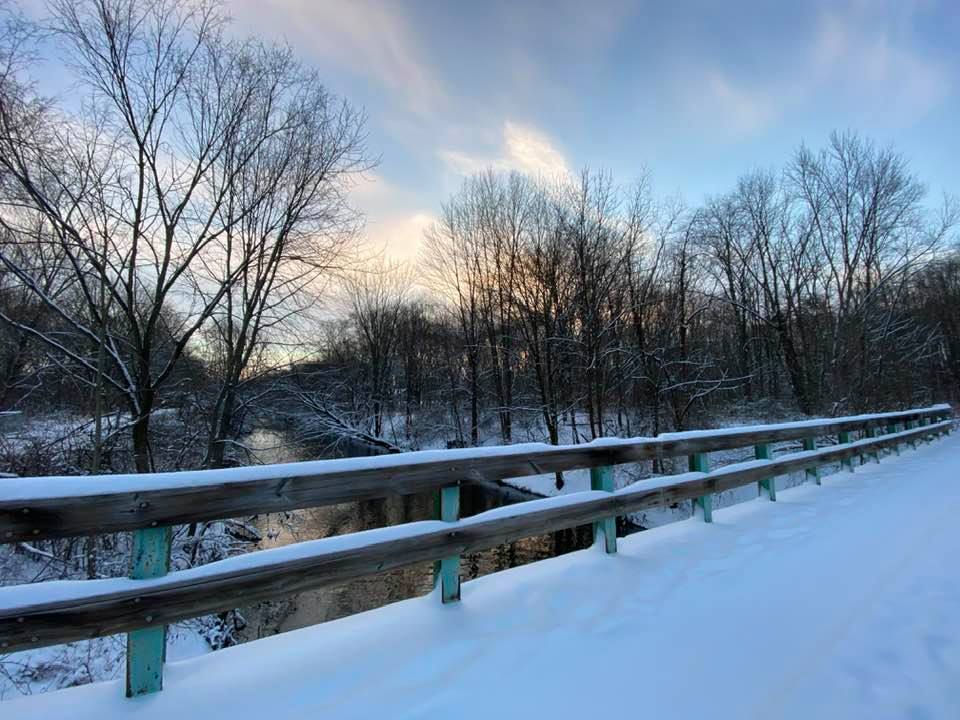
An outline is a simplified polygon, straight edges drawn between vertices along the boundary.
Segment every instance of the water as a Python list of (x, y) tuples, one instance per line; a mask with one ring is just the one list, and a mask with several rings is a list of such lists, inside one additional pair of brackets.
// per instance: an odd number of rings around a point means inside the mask
[[(339, 586), (304, 593), (291, 598), (240, 609), (247, 625), (238, 632), (241, 640), (250, 640), (342, 617), (429, 592), (433, 584), (433, 563), (425, 563), (351, 581)], [(435, 519), (435, 501), (433, 492), (408, 496), (398, 496), (260, 516), (257, 525), (262, 534), (261, 549), (420, 520)], [(521, 540), (486, 551), (465, 555), (461, 562), (461, 579), (467, 580), (501, 570), (588, 547), (593, 539), (589, 525)], [(471, 484), (461, 488), (461, 516), (466, 517), (491, 509), (536, 498), (531, 493), (497, 485), (481, 486)], [(309, 449), (285, 443), (282, 434), (259, 429), (245, 440), (245, 444), (257, 450), (257, 458), (263, 462), (286, 462), (318, 458)]]

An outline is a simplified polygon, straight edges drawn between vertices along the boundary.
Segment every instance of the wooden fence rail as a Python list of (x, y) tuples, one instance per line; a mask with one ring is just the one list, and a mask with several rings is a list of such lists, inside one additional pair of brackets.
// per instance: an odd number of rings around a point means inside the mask
[[(428, 459), (412, 463), (399, 457), (370, 459), (385, 466), (287, 476), (303, 482), (295, 495), (279, 494), (281, 508), (301, 507), (306, 498), (364, 498), (376, 488), (379, 493), (454, 488), (460, 482), (591, 467), (594, 490), (495, 509), (470, 518), (458, 519), (458, 494), (448, 492), (441, 520), (406, 524), (261, 551), (158, 577), (139, 573), (139, 578), (60, 582), (0, 589), (0, 651), (9, 652), (129, 631), (127, 694), (132, 695), (158, 690), (162, 682), (163, 628), (170, 623), (264, 600), (275, 599), (422, 562), (441, 560), (442, 601), (459, 600), (459, 555), (590, 522), (604, 551), (616, 552), (613, 517), (688, 500), (698, 501), (708, 522), (711, 494), (758, 482), (769, 500), (776, 500), (775, 477), (801, 471), (819, 482), (818, 467), (838, 462), (853, 470), (853, 461), (950, 431), (949, 405), (920, 410), (792, 425), (697, 433), (651, 440), (609, 441), (581, 447), (512, 452), (510, 448), (471, 454), (461, 450), (453, 460)], [(137, 528), (141, 541), (157, 537), (159, 517), (210, 518), (224, 508), (251, 507), (254, 495), (236, 494), (242, 502), (218, 501), (210, 491), (239, 483), (206, 484), (199, 495), (210, 503), (192, 509), (180, 506), (192, 487), (168, 488), (151, 476), (143, 487), (105, 495), (88, 492), (60, 498), (71, 510), (63, 511), (50, 491), (28, 496), (30, 488), (18, 488), (16, 499), (0, 494), (6, 537), (51, 537), (115, 529), (121, 501), (103, 510), (103, 498), (148, 494), (155, 514), (128, 519), (122, 527)], [(643, 481), (614, 492), (611, 465), (643, 459), (689, 454), (692, 473)], [(713, 450), (754, 445), (757, 459), (707, 472), (706, 453)], [(803, 439), (806, 450), (771, 459), (769, 442)], [(817, 449), (813, 437), (845, 433), (861, 431), (863, 438)], [(279, 480), (257, 476), (245, 483), (263, 493)], [(31, 526), (14, 519), (18, 509), (43, 520)], [(349, 476), (364, 478), (355, 496), (342, 483)], [(375, 471), (399, 479), (398, 486), (375, 481)], [(53, 519), (65, 518), (67, 529), (56, 529)], [(90, 507), (81, 513), (82, 497)], [(427, 466), (440, 477), (426, 475)]]
[(184, 524), (378, 498), (395, 494), (414, 494), (464, 482), (492, 481), (663, 458), (678, 457), (818, 436), (834, 435), (945, 416), (951, 407), (942, 405), (920, 410), (739, 429), (703, 431), (649, 439), (609, 440), (573, 446), (522, 445), (443, 451), (427, 451), (343, 461), (332, 460), (232, 469), (139, 475), (39, 478), (18, 481), (15, 488), (0, 487), (0, 543), (95, 534)]

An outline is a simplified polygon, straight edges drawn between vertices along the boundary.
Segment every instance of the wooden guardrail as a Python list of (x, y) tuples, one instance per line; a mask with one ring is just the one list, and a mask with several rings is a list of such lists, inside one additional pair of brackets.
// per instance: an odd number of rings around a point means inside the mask
[[(616, 552), (615, 516), (692, 499), (704, 521), (712, 521), (712, 494), (756, 482), (765, 496), (776, 500), (776, 476), (802, 471), (819, 484), (819, 466), (838, 462), (852, 471), (855, 459), (879, 458), (880, 452), (950, 431), (950, 406), (941, 405), (919, 410), (768, 426), (675, 434), (652, 439), (603, 440), (580, 446), (558, 447), (531, 445), (429, 452), (342, 461), (323, 461), (218, 471), (77, 478), (31, 478), (0, 482), (0, 539), (8, 542), (134, 529), (131, 578), (46, 583), (0, 588), (0, 652), (10, 652), (128, 631), (127, 695), (136, 695), (161, 689), (166, 624), (263, 600), (276, 599), (421, 562), (438, 560), (442, 601), (459, 600), (459, 555), (528, 537), (593, 522), (597, 541), (609, 553)], [(168, 575), (169, 525), (271, 511), (284, 510), (426, 490), (441, 491), (441, 519), (378, 529), (251, 553)], [(495, 480), (590, 467), (592, 491), (509, 506), (459, 520), (459, 484)], [(639, 482), (614, 492), (612, 466), (645, 459), (688, 455), (691, 473)], [(709, 472), (708, 452), (753, 445), (757, 459)], [(770, 443), (802, 439), (804, 450), (772, 459)], [(840, 443), (817, 449), (816, 438), (836, 434)]]

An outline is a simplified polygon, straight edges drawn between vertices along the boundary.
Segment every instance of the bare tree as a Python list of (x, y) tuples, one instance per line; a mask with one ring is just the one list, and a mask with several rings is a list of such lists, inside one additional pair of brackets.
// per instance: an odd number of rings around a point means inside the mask
[(382, 263), (380, 267), (354, 273), (346, 279), (344, 287), (351, 320), (355, 330), (360, 358), (365, 371), (369, 405), (368, 417), (372, 434), (376, 437), (383, 437), (386, 415), (391, 407), (391, 388), (406, 303), (412, 289), (412, 279), (408, 270), (400, 265)]
[[(485, 290), (482, 275), (483, 260), (481, 239), (473, 204), (469, 199), (470, 185), (464, 187), (463, 194), (444, 205), (440, 220), (425, 233), (423, 259), (431, 285), (441, 298), (452, 306), (462, 344), (460, 348), (467, 364), (469, 405), (470, 409), (469, 430), (470, 444), (477, 445), (480, 439), (481, 359), (484, 320), (483, 307)], [(459, 412), (456, 402), (456, 381), (452, 379), (451, 398), (456, 422), (459, 423)]]
[[(307, 216), (312, 222), (339, 205), (328, 181), (362, 163), (362, 117), (337, 103), (293, 65), (289, 52), (224, 38), (223, 21), (214, 4), (184, 0), (91, 0), (82, 3), (52, 2), (52, 29), (70, 51), (74, 69), (90, 92), (90, 101), (80, 118), (65, 117), (27, 97), (14, 98), (0, 110), (0, 166), (10, 179), (6, 208), (30, 207), (49, 223), (52, 240), (63, 253), (82, 308), (68, 307), (43, 290), (40, 280), (8, 253), (0, 253), (0, 261), (71, 330), (57, 338), (8, 315), (7, 322), (60, 352), (89, 377), (101, 377), (125, 400), (131, 416), (135, 469), (151, 470), (149, 425), (159, 392), (198, 331), (221, 309), (236, 283), (250, 279), (250, 265), (271, 253), (235, 252), (228, 237), (243, 235), (252, 243), (281, 235), (299, 238)], [(109, 373), (103, 373), (90, 348), (103, 348)], [(10, 211), (3, 219), (12, 234), (24, 231)], [(232, 372), (250, 344), (235, 351)], [(303, 261), (321, 267), (329, 258), (321, 256)], [(258, 238), (249, 236), (258, 221), (263, 224)], [(261, 173), (261, 182), (238, 188)], [(278, 278), (268, 268), (258, 278)]]
[(372, 166), (364, 150), (363, 115), (330, 95), (313, 74), (305, 72), (289, 50), (252, 46), (247, 50), (268, 69), (256, 107), (264, 116), (250, 131), (256, 135), (261, 127), (277, 127), (277, 131), (257, 145), (251, 159), (232, 147), (223, 155), (221, 176), (231, 179), (218, 221), (226, 230), (216, 243), (219, 254), (208, 275), (194, 275), (197, 296), (215, 295), (225, 285), (228, 289), (213, 312), (208, 338), (217, 371), (215, 397), (212, 404), (206, 466), (222, 466), (226, 444), (242, 427), (238, 417), (240, 394), (252, 379), (296, 359), (297, 337), (312, 329), (311, 313), (331, 279), (343, 271), (359, 226), (360, 216), (350, 208), (345, 195), (354, 176)]

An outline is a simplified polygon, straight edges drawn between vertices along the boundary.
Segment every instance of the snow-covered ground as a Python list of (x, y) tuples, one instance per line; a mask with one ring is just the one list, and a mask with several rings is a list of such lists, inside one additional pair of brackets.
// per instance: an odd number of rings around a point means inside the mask
[(662, 718), (960, 718), (960, 625), (955, 618), (960, 602), (960, 575), (954, 570), (960, 543), (960, 438), (953, 436), (873, 465), (827, 477), (821, 487), (808, 484), (778, 493), (777, 503), (759, 499), (715, 511), (713, 525), (690, 519), (621, 539), (619, 554), (608, 557), (595, 548), (492, 575), (464, 584), (462, 603), (442, 607), (436, 597), (421, 598), (168, 665), (163, 693), (126, 701), (120, 682), (98, 683), (0, 704), (2, 717), (185, 719), (292, 717), (355, 718), (480, 718), (622, 716), (635, 713)]

